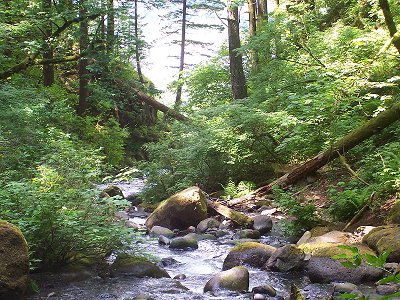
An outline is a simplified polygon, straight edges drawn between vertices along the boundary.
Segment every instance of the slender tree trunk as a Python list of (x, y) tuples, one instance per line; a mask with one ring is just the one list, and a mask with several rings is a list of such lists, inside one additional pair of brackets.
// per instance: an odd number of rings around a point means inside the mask
[(228, 38), (229, 48), (230, 70), (231, 82), (232, 94), (234, 99), (242, 99), (247, 97), (247, 90), (246, 81), (244, 73), (243, 66), (242, 55), (236, 51), (241, 47), (240, 41), (239, 22), (238, 6), (230, 1), (228, 3)]
[[(79, 102), (77, 108), (77, 114), (82, 116), (87, 108), (87, 101), (89, 94), (88, 86), (89, 80), (88, 61), (86, 57), (82, 57), (79, 62)], [(88, 21), (89, 20), (85, 19), (80, 22), (80, 36), (79, 45), (81, 53), (87, 49), (89, 45), (88, 28)], [(87, 12), (87, 9), (85, 8), (86, 0), (80, 0), (80, 7), (79, 14), (82, 18)]]
[[(12, 25), (13, 23), (12, 17), (10, 13), (11, 9), (11, 8), (10, 4), (11, 0), (3, 0), (4, 4), (5, 11), (4, 16), (4, 20), (6, 24)], [(4, 43), (3, 52), (6, 57), (11, 57), (12, 55), (12, 51), (10, 43), (10, 39), (8, 34), (6, 34), (6, 35), (4, 38)]]
[(400, 53), (400, 38), (397, 34), (397, 30), (396, 25), (394, 22), (392, 13), (391, 13), (389, 4), (387, 0), (379, 0), (379, 3), (383, 13), (384, 14), (385, 22), (388, 28), (391, 37), (393, 37), (393, 45), (395, 46), (399, 53)]
[(101, 9), (102, 13), (100, 19), (100, 36), (103, 42), (104, 41), (105, 41), (106, 36), (106, 32), (105, 17), (106, 4), (105, 0), (101, 0)]
[(174, 108), (178, 112), (180, 108), (182, 103), (182, 93), (183, 85), (181, 81), (183, 74), (185, 60), (185, 56), (186, 34), (186, 30), (187, 8), (187, 2), (188, 1), (184, 0), (182, 2), (182, 16), (181, 37), (181, 43), (180, 62), (178, 80), (178, 84)]
[(115, 16), (113, 0), (107, 0), (107, 7), (108, 11), (107, 20), (107, 47), (109, 51), (113, 48), (115, 40)]
[(135, 46), (135, 56), (137, 71), (139, 78), (140, 82), (144, 85), (144, 80), (141, 67), (140, 54), (140, 42), (138, 22), (138, 0), (135, 0), (134, 5), (134, 22)]
[[(43, 10), (46, 14), (47, 20), (49, 21), (45, 23), (44, 37), (43, 35), (45, 47), (43, 55), (43, 59), (48, 60), (53, 59), (53, 47), (49, 38), (52, 34), (52, 25), (51, 20), (52, 12), (51, 14), (52, 8), (52, 0), (43, 0), (42, 5), (43, 3)], [(54, 64), (47, 64), (43, 66), (43, 82), (44, 86), (51, 86), (54, 82)]]
[[(257, 27), (256, 5), (256, 0), (247, 0), (248, 5), (249, 17), (249, 34), (250, 38), (254, 37), (256, 35)], [(252, 71), (256, 71), (258, 63), (258, 52), (252, 49), (250, 52)]]
[(331, 148), (309, 160), (293, 170), (266, 186), (264, 186), (258, 189), (251, 194), (253, 196), (262, 196), (270, 192), (273, 186), (284, 186), (292, 184), (312, 173), (313, 173), (326, 164), (336, 158), (340, 155), (351, 149), (372, 136), (400, 119), (400, 102), (394, 105), (390, 108), (379, 114), (375, 117), (371, 119), (361, 126), (352, 131), (343, 138), (333, 145), (332, 144)]

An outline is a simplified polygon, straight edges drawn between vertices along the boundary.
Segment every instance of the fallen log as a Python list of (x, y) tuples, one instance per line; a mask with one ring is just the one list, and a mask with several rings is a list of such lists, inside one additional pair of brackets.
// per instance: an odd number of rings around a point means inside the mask
[(207, 200), (207, 204), (208, 208), (213, 210), (225, 217), (231, 220), (237, 224), (242, 227), (247, 228), (251, 227), (253, 224), (253, 219), (241, 213), (229, 208), (228, 207), (216, 202), (213, 202), (209, 200)]
[(189, 119), (185, 116), (178, 112), (159, 102), (152, 97), (135, 88), (131, 88), (137, 96), (139, 100), (140, 100), (146, 103), (156, 109), (173, 118), (180, 121), (188, 121)]
[(313, 173), (328, 163), (372, 136), (400, 119), (400, 102), (394, 104), (394, 105), (366, 122), (366, 123), (352, 131), (325, 151), (312, 158), (293, 170), (267, 185), (259, 188), (253, 192), (243, 197), (243, 200), (250, 199), (256, 197), (260, 197), (270, 193), (274, 186), (286, 186), (292, 184), (305, 177)]

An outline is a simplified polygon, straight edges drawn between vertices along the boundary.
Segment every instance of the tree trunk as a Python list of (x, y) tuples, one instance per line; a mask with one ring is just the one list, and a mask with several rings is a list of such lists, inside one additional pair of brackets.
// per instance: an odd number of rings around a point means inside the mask
[(210, 201), (211, 200), (207, 200), (207, 206), (223, 216), (231, 220), (237, 224), (242, 227), (249, 228), (253, 225), (253, 219), (243, 214), (225, 206), (219, 203)]
[(113, 0), (107, 0), (107, 8), (108, 12), (107, 19), (107, 47), (109, 51), (113, 48), (115, 40), (115, 16)]
[[(82, 116), (87, 108), (87, 101), (89, 94), (88, 86), (89, 80), (88, 61), (86, 57), (82, 57), (79, 62), (79, 102), (77, 108), (77, 114)], [(81, 53), (87, 49), (89, 45), (88, 28), (88, 20), (84, 19), (80, 24), (80, 38), (79, 42), (80, 52)], [(82, 18), (87, 12), (86, 7), (85, 9), (86, 0), (80, 0), (80, 8), (79, 13)]]
[(269, 184), (258, 189), (249, 195), (252, 196), (262, 196), (267, 194), (271, 191), (272, 187), (277, 185), (282, 186), (286, 186), (294, 183), (300, 179), (305, 177), (308, 175), (313, 173), (326, 164), (336, 158), (340, 155), (351, 149), (393, 123), (400, 119), (400, 102), (369, 120), (363, 125), (352, 131), (343, 138), (330, 147), (331, 148), (309, 160), (293, 170)]
[(180, 58), (180, 62), (178, 80), (178, 84), (175, 102), (174, 109), (174, 110), (179, 111), (180, 107), (182, 103), (182, 91), (183, 85), (181, 81), (183, 74), (185, 60), (185, 56), (186, 34), (186, 30), (187, 8), (187, 2), (188, 1), (184, 0), (182, 2), (182, 20), (181, 33)]
[[(43, 36), (45, 48), (44, 50), (43, 57), (44, 60), (53, 60), (53, 47), (51, 43), (50, 37), (52, 34), (52, 24), (51, 20), (52, 14), (52, 0), (43, 0), (43, 10), (46, 14), (47, 21), (45, 24), (44, 36)], [(54, 82), (54, 64), (44, 64), (43, 67), (43, 82), (44, 86), (51, 86)]]
[(139, 78), (140, 82), (144, 85), (144, 80), (141, 68), (140, 53), (140, 42), (139, 44), (140, 39), (139, 34), (138, 19), (138, 0), (135, 0), (134, 5), (134, 24), (135, 44), (135, 56), (137, 71)]
[(154, 108), (175, 119), (181, 121), (188, 121), (189, 119), (185, 116), (177, 112), (165, 105), (159, 102), (152, 97), (142, 92), (135, 88), (131, 88), (137, 96), (139, 100), (140, 100), (148, 104)]
[(384, 14), (385, 22), (388, 28), (390, 35), (393, 39), (393, 45), (395, 46), (399, 53), (400, 53), (400, 38), (395, 36), (397, 32), (396, 24), (394, 22), (392, 13), (391, 13), (389, 4), (387, 0), (379, 0), (379, 3), (383, 13)]
[(234, 99), (242, 99), (247, 97), (247, 90), (246, 81), (244, 73), (243, 66), (242, 55), (236, 51), (241, 47), (240, 41), (239, 22), (238, 6), (232, 2), (234, 1), (228, 1), (228, 36), (229, 50), (230, 70), (231, 82), (232, 94)]
[(105, 41), (106, 35), (105, 15), (106, 5), (105, 0), (101, 0), (100, 6), (101, 4), (101, 9), (102, 13), (100, 19), (100, 36), (103, 42)]

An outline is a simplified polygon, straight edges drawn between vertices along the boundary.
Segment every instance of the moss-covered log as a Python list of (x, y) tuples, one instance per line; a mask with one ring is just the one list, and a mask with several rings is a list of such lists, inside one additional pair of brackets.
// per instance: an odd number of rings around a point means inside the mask
[(247, 228), (252, 226), (253, 224), (253, 219), (241, 213), (236, 211), (216, 202), (213, 202), (209, 200), (207, 200), (207, 206), (211, 209), (215, 211), (225, 217), (231, 220), (235, 223), (242, 227), (243, 227)]
[(365, 124), (352, 131), (325, 151), (312, 158), (290, 172), (279, 178), (273, 182), (265, 186), (261, 187), (245, 197), (262, 196), (270, 192), (274, 185), (285, 186), (294, 183), (300, 179), (305, 177), (308, 175), (313, 173), (326, 164), (336, 158), (340, 155), (351, 149), (393, 123), (400, 119), (400, 102), (395, 104), (390, 108), (382, 112), (375, 117), (366, 122)]

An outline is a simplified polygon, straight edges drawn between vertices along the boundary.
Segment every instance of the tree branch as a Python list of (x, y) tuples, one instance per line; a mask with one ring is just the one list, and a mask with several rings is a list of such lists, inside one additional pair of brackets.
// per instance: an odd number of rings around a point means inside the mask
[(379, 0), (379, 4), (384, 15), (386, 25), (387, 25), (390, 35), (393, 39), (392, 42), (400, 54), (400, 40), (396, 34), (397, 32), (396, 24), (394, 22), (393, 16), (390, 10), (390, 8), (389, 4), (387, 0)]

